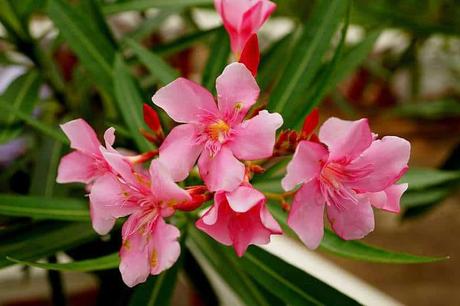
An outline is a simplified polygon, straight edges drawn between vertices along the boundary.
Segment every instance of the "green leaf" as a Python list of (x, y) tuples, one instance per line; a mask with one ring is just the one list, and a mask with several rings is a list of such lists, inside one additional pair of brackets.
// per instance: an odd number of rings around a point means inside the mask
[(64, 144), (68, 144), (68, 140), (61, 131), (56, 128), (51, 127), (41, 122), (30, 115), (23, 112), (19, 110), (16, 110), (10, 106), (0, 97), (0, 110), (8, 112), (15, 115), (18, 118), (23, 121), (28, 125), (40, 132)]
[(9, 105), (7, 106), (13, 110), (12, 112), (0, 112), (0, 119), (4, 125), (4, 129), (0, 133), (0, 143), (6, 141), (8, 137), (7, 132), (8, 132), (7, 128), (15, 122), (15, 112), (20, 111), (29, 115), (31, 114), (36, 103), (39, 99), (38, 95), (41, 82), (39, 75), (35, 70), (32, 70), (13, 81), (3, 94), (0, 103)]
[(182, 8), (192, 6), (212, 5), (214, 0), (133, 0), (135, 1), (130, 1), (106, 3), (103, 7), (103, 12), (106, 14), (114, 14), (127, 11), (140, 11), (152, 8), (166, 9), (177, 8)]
[(238, 296), (245, 305), (270, 305), (266, 298), (245, 272), (245, 271), (238, 266), (238, 260), (231, 256), (228, 251), (233, 252), (232, 250), (226, 249), (207, 237), (192, 226), (191, 225), (188, 232), (190, 237), (187, 241), (187, 246), (196, 259), (201, 259), (200, 258), (213, 268), (222, 278), (228, 285)]
[(405, 209), (412, 209), (410, 208), (429, 206), (440, 203), (450, 194), (452, 193), (453, 189), (450, 187), (441, 186), (441, 187), (427, 189), (411, 192), (406, 192), (403, 196), (401, 200), (401, 207)]
[(150, 306), (163, 305), (165, 306), (170, 305), (173, 292), (175, 288), (177, 282), (177, 278), (179, 269), (179, 263), (175, 263), (171, 268), (163, 272), (157, 276), (150, 276), (146, 283), (139, 285), (135, 290), (131, 298), (129, 306), (136, 306), (141, 305)]
[(325, 234), (321, 244), (321, 249), (330, 252), (334, 254), (353, 259), (373, 262), (384, 263), (404, 264), (427, 263), (445, 260), (448, 257), (435, 257), (417, 256), (405, 253), (395, 252), (385, 250), (368, 245), (365, 244), (358, 241), (347, 241), (343, 240), (329, 230), (325, 228)]
[(409, 183), (409, 191), (422, 190), (431, 187), (439, 185), (443, 185), (448, 184), (455, 182), (460, 182), (460, 171), (450, 171), (434, 169), (426, 168), (411, 168), (401, 179), (398, 183)]
[(163, 56), (174, 54), (190, 47), (195, 44), (212, 36), (217, 31), (223, 27), (217, 27), (208, 30), (202, 31), (197, 31), (190, 34), (185, 35), (176, 39), (171, 42), (161, 45), (156, 46), (153, 50), (156, 54), (165, 55)]
[(176, 12), (175, 10), (162, 10), (156, 15), (147, 19), (140, 24), (134, 31), (128, 33), (123, 37), (123, 41), (127, 38), (134, 39), (132, 40), (139, 41), (148, 35), (152, 34), (156, 30), (160, 28), (164, 21), (172, 15), (172, 14)]
[(28, 229), (9, 234), (8, 237), (2, 237), (2, 243), (0, 246), (0, 268), (8, 266), (13, 263), (5, 257), (7, 256), (19, 260), (32, 261), (53, 254), (59, 251), (63, 251), (79, 245), (93, 240), (98, 237), (95, 233), (90, 224), (85, 222), (68, 223), (54, 222), (48, 223), (34, 224)]
[(125, 42), (132, 50), (139, 59), (149, 70), (151, 74), (158, 78), (163, 85), (167, 84), (179, 77), (179, 73), (158, 55), (148, 50), (138, 43), (131, 39), (126, 39)]
[(305, 25), (302, 33), (288, 60), (288, 64), (272, 94), (269, 101), (268, 108), (274, 111), (279, 112), (285, 115), (285, 123), (287, 127), (293, 124), (288, 119), (302, 107), (303, 100), (296, 100), (302, 91), (309, 86), (321, 65), (321, 61), (324, 55), (329, 48), (331, 39), (335, 33), (341, 19), (345, 13), (348, 1), (338, 0), (332, 0), (330, 1), (320, 1), (308, 21)]
[(257, 247), (251, 247), (241, 259), (241, 265), (251, 276), (255, 281), (290, 305), (360, 305), (356, 301), (305, 272), (291, 265), (279, 258)]
[(36, 152), (35, 157), (34, 169), (32, 177), (31, 186), (29, 192), (32, 195), (50, 197), (53, 195), (56, 184), (56, 175), (58, 166), (61, 156), (62, 143), (56, 141), (52, 139), (43, 139), (40, 149)]
[(12, 4), (10, 0), (4, 0), (0, 2), (0, 20), (4, 27), (8, 30), (9, 34), (12, 34), (14, 37), (18, 37), (22, 40), (28, 40), (29, 36), (25, 27), (20, 17)]
[[(445, 260), (447, 257), (434, 257), (418, 256), (405, 253), (386, 250), (369, 245), (355, 240), (346, 241), (340, 238), (329, 229), (325, 228), (324, 236), (320, 246), (321, 250), (326, 251), (335, 255), (352, 259), (371, 262), (381, 263), (402, 264), (423, 263), (427, 263)], [(282, 226), (284, 231), (295, 238), (295, 233), (289, 228), (286, 222), (287, 216), (278, 205), (271, 205), (269, 208), (275, 218)]]
[(140, 129), (145, 127), (142, 114), (142, 105), (148, 99), (144, 99), (140, 90), (135, 81), (132, 77), (121, 56), (118, 55), (115, 62), (114, 75), (114, 82), (115, 96), (118, 107), (127, 127), (129, 128), (131, 135), (136, 143), (138, 148), (143, 152), (150, 150), (153, 146), (140, 134)]
[(218, 76), (220, 75), (227, 64), (230, 53), (230, 42), (227, 34), (226, 33), (225, 29), (222, 28), (214, 34), (215, 36), (212, 42), (208, 57), (208, 60), (203, 73), (202, 81), (202, 85), (213, 93), (215, 90), (215, 82)]
[(93, 26), (94, 24), (89, 15), (83, 15), (81, 10), (76, 9), (62, 0), (50, 0), (48, 7), (48, 14), (66, 41), (77, 55), (80, 61), (91, 74), (96, 83), (109, 94), (112, 92), (112, 65), (115, 55), (115, 50), (111, 42), (103, 33)]
[(10, 257), (7, 257), (7, 259), (15, 263), (48, 270), (67, 271), (71, 271), (86, 272), (104, 270), (113, 269), (118, 267), (119, 263), (119, 256), (118, 252), (108, 255), (93, 259), (89, 259), (80, 261), (76, 261), (68, 263), (46, 263), (26, 261)]
[(85, 201), (68, 198), (53, 198), (34, 196), (22, 196), (16, 195), (0, 194), (0, 215), (36, 218), (57, 220), (76, 221), (89, 221), (89, 212), (88, 205)]
[(402, 105), (397, 106), (391, 110), (391, 114), (399, 115), (399, 116), (412, 118), (433, 120), (437, 120), (447, 118), (455, 118), (460, 116), (460, 102), (455, 99), (440, 99), (442, 100), (430, 101), (418, 101), (410, 103), (400, 104)]

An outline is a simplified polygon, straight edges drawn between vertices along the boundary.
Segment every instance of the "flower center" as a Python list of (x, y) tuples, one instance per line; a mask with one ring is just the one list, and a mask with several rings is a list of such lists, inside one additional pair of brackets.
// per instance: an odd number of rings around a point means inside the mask
[(210, 138), (215, 141), (224, 142), (224, 141), (230, 130), (230, 126), (224, 121), (220, 119), (215, 122), (207, 126), (207, 132)]

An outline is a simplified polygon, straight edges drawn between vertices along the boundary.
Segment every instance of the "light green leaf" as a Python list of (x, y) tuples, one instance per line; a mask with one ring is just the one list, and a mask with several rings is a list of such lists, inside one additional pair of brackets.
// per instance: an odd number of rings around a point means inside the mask
[(135, 81), (132, 77), (121, 56), (118, 55), (115, 62), (114, 77), (114, 82), (115, 96), (118, 107), (127, 127), (129, 128), (131, 135), (136, 143), (138, 148), (143, 152), (152, 149), (152, 145), (141, 135), (140, 130), (141, 128), (145, 128), (142, 112), (142, 105), (148, 100), (142, 97), (142, 94)]
[(66, 223), (62, 222), (49, 222), (38, 224), (32, 224), (29, 229), (9, 234), (8, 237), (2, 237), (2, 243), (0, 246), (0, 268), (8, 266), (13, 263), (5, 257), (7, 256), (19, 260), (29, 261), (38, 259), (79, 245), (93, 240), (98, 237), (95, 233), (90, 224), (85, 222)]
[(152, 8), (166, 9), (177, 8), (182, 8), (192, 6), (212, 5), (214, 0), (133, 0), (135, 1), (130, 1), (106, 3), (103, 7), (103, 12), (106, 14), (114, 14), (127, 11), (141, 11)]
[(89, 15), (83, 15), (81, 10), (76, 9), (63, 0), (50, 0), (48, 6), (48, 14), (66, 41), (77, 55), (84, 66), (91, 74), (96, 83), (109, 94), (112, 92), (112, 65), (115, 55), (115, 50), (109, 39), (100, 31), (92, 26), (94, 23)]
[(75, 221), (89, 221), (89, 210), (87, 202), (82, 200), (77, 200), (69, 198), (51, 198), (35, 196), (22, 196), (16, 195), (0, 194), (0, 215), (26, 217), (44, 219)]
[(451, 187), (447, 187), (441, 186), (443, 187), (438, 187), (421, 190), (410, 192), (406, 192), (403, 196), (401, 200), (401, 207), (405, 209), (409, 209), (417, 207), (428, 206), (435, 204), (441, 203), (453, 191)]
[(25, 265), (33, 267), (38, 268), (49, 270), (66, 271), (71, 271), (86, 272), (104, 270), (113, 269), (119, 267), (119, 256), (118, 252), (105, 256), (99, 257), (99, 258), (76, 261), (68, 263), (47, 263), (35, 262), (20, 260), (11, 257), (7, 257), (7, 259), (17, 264)]
[(449, 171), (436, 169), (424, 168), (411, 168), (401, 179), (398, 183), (408, 183), (410, 191), (420, 190), (439, 185), (449, 184), (455, 182), (460, 182), (460, 171)]
[(230, 45), (229, 38), (224, 28), (222, 28), (214, 34), (215, 36), (212, 42), (208, 57), (208, 60), (203, 73), (202, 82), (201, 82), (203, 86), (212, 92), (216, 91), (215, 90), (215, 82), (218, 76), (220, 75), (227, 64), (230, 53)]
[(358, 241), (347, 241), (343, 240), (329, 230), (325, 229), (325, 234), (321, 244), (321, 249), (334, 254), (353, 259), (373, 262), (401, 264), (426, 263), (441, 261), (447, 259), (447, 257), (435, 257), (417, 256), (405, 253), (393, 252), (367, 245)]
[(170, 55), (174, 54), (190, 47), (195, 44), (211, 37), (216, 32), (223, 27), (217, 27), (207, 30), (201, 31), (197, 31), (190, 34), (185, 35), (176, 39), (171, 42), (161, 45), (156, 46), (153, 50), (156, 54), (163, 55), (163, 56)]
[(125, 42), (132, 50), (139, 59), (149, 70), (151, 74), (158, 78), (163, 85), (167, 84), (179, 77), (179, 73), (173, 68), (164, 60), (159, 56), (153, 52), (148, 50), (144, 47), (135, 41), (131, 39), (126, 39)]
[[(359, 241), (346, 241), (340, 238), (326, 227), (320, 247), (323, 250), (338, 256), (364, 261), (382, 263), (402, 264), (421, 263), (427, 263), (445, 260), (447, 257), (432, 257), (420, 256), (386, 250), (369, 245), (366, 244)], [(281, 210), (281, 208), (275, 203), (269, 207), (273, 215), (283, 228), (284, 232), (293, 237), (296, 237), (295, 233), (289, 228), (286, 222), (287, 218), (287, 213)]]

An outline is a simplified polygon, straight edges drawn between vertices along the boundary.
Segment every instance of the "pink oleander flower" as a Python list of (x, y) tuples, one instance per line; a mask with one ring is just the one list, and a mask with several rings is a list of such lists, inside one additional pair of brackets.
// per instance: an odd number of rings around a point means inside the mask
[[(89, 126), (87, 122), (82, 119), (76, 119), (61, 125), (61, 128), (69, 139), (71, 148), (76, 150), (64, 156), (61, 160), (58, 168), (57, 183), (64, 183), (79, 182), (89, 184), (99, 177), (111, 171), (100, 150), (101, 145), (94, 130)], [(105, 131), (104, 137), (106, 149), (113, 151), (112, 146), (115, 139), (114, 128), (110, 128)]]
[(276, 131), (282, 124), (283, 120), (279, 114), (262, 111), (249, 120), (243, 120), (250, 107), (255, 103), (259, 93), (259, 88), (254, 78), (246, 67), (240, 63), (232, 63), (226, 67), (222, 74), (217, 79), (216, 84), (218, 99), (217, 107), (210, 92), (194, 82), (181, 78), (160, 89), (152, 98), (153, 103), (165, 110), (172, 119), (183, 124), (174, 128), (166, 138), (160, 148), (159, 159), (169, 170), (175, 181), (185, 180), (199, 156), (198, 165), (200, 174), (210, 191), (224, 190), (231, 191), (240, 185), (243, 180), (245, 172), (245, 165), (238, 160), (256, 160), (270, 157), (273, 153)]
[(109, 232), (118, 217), (130, 215), (128, 219), (123, 226), (122, 233), (123, 242), (120, 252), (120, 272), (125, 283), (131, 287), (146, 280), (150, 274), (156, 275), (169, 268), (175, 263), (180, 253), (180, 247), (177, 240), (180, 234), (179, 230), (175, 226), (165, 223), (164, 218), (169, 217), (175, 212), (175, 206), (191, 201), (192, 197), (184, 190), (175, 184), (167, 171), (158, 160), (152, 161), (149, 171), (144, 173), (135, 171), (129, 162), (123, 157), (115, 153), (102, 150), (103, 154), (115, 173), (109, 173), (96, 180), (90, 194), (91, 208), (91, 215), (93, 226), (99, 234), (105, 234)]
[(253, 34), (256, 34), (261, 27), (276, 8), (276, 6), (273, 2), (266, 0), (216, 0), (214, 1), (216, 9), (223, 21), (224, 26), (229, 34), (230, 38), (232, 51), (239, 57), (248, 41)]
[(229, 192), (220, 191), (215, 194), (213, 206), (196, 222), (196, 226), (219, 242), (225, 245), (233, 245), (234, 249), (238, 256), (242, 257), (250, 244), (267, 244), (270, 240), (270, 236), (274, 234), (282, 234), (281, 228), (268, 211), (265, 205), (266, 199), (264, 195), (248, 184), (243, 184), (233, 191)]
[(399, 204), (400, 198), (407, 188), (407, 184), (394, 185), (408, 169), (407, 165), (410, 154), (410, 143), (402, 138), (391, 136), (376, 139), (377, 135), (371, 133), (367, 118), (356, 121), (346, 121), (335, 118), (331, 118), (324, 123), (320, 129), (319, 136), (320, 143), (308, 141), (301, 141), (296, 149), (293, 159), (288, 165), (287, 174), (282, 181), (282, 185), (285, 190), (293, 190), (298, 183), (302, 185), (295, 195), (288, 219), (288, 224), (308, 247), (313, 249), (318, 246), (323, 236), (323, 214), (325, 209), (333, 230), (344, 240), (361, 239), (374, 229), (374, 218), (372, 206), (391, 212), (397, 213), (400, 209)]

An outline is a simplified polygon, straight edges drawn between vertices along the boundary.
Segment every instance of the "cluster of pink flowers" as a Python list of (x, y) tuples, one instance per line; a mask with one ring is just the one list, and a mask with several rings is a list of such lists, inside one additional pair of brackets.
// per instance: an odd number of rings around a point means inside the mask
[[(177, 124), (165, 138), (155, 111), (150, 107), (144, 106), (144, 116), (153, 133), (143, 132), (146, 138), (159, 145), (159, 150), (135, 156), (124, 154), (113, 148), (115, 137), (113, 127), (104, 133), (105, 146), (101, 145), (93, 129), (82, 119), (73, 120), (61, 126), (75, 150), (62, 158), (57, 179), (58, 183), (80, 182), (86, 184), (89, 193), (92, 224), (97, 233), (105, 235), (114, 227), (117, 218), (128, 217), (123, 225), (120, 270), (124, 281), (129, 287), (144, 282), (150, 274), (155, 275), (174, 265), (180, 254), (179, 229), (166, 221), (178, 211), (190, 211), (198, 208), (213, 197), (214, 202), (196, 222), (196, 227), (223, 244), (233, 246), (238, 256), (242, 256), (250, 244), (268, 244), (272, 235), (282, 233), (281, 229), (266, 207), (267, 197), (250, 184), (251, 177), (262, 170), (257, 161), (295, 153), (281, 185), (287, 191), (296, 189), (287, 222), (309, 248), (316, 248), (322, 239), (324, 208), (335, 232), (344, 239), (360, 239), (374, 229), (372, 206), (392, 212), (399, 212), (399, 200), (407, 185), (394, 185), (406, 170), (410, 151), (410, 143), (398, 137), (385, 137), (380, 140), (370, 130), (367, 120), (349, 121), (332, 118), (323, 123), (318, 136), (312, 133), (318, 120), (316, 112), (309, 116), (300, 134), (284, 130), (276, 140), (276, 131), (284, 124), (281, 115), (262, 110), (251, 116), (249, 111), (259, 97), (259, 88), (255, 79), (259, 56), (257, 32), (276, 7), (269, 0), (216, 0), (215, 5), (230, 36), (232, 50), (239, 61), (228, 65), (216, 80), (217, 104), (211, 93), (201, 86), (187, 79), (179, 78), (156, 92), (152, 99), (153, 103), (164, 110)], [(176, 184), (187, 179), (196, 163), (204, 185), (181, 188)], [(146, 170), (142, 165), (158, 155)]]

